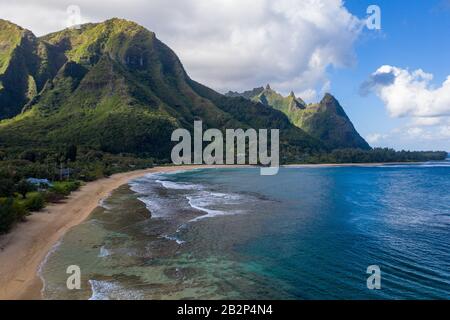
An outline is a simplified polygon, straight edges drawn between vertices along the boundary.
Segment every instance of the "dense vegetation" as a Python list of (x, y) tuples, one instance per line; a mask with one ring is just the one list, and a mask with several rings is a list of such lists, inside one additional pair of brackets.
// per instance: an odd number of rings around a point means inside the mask
[(394, 149), (386, 148), (376, 148), (369, 150), (350, 148), (347, 149), (337, 149), (332, 151), (332, 152), (314, 155), (308, 158), (308, 162), (311, 163), (378, 163), (401, 162), (415, 162), (438, 161), (444, 160), (447, 156), (447, 152), (437, 151), (395, 151)]
[[(51, 150), (45, 149), (28, 149), (23, 151), (13, 150), (0, 150), (0, 234), (8, 231), (15, 222), (24, 220), (30, 212), (41, 210), (47, 202), (57, 202), (78, 188), (83, 182), (95, 180), (115, 173), (151, 167), (154, 163), (151, 158), (141, 159), (127, 154), (114, 155), (95, 150), (82, 148), (79, 151), (76, 145), (69, 146)], [(37, 185), (29, 182), (27, 178), (48, 179), (52, 185)]]

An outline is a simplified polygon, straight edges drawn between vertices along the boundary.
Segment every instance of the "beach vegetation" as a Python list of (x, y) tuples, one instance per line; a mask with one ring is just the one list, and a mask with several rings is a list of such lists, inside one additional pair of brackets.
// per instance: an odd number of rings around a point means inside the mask
[(26, 216), (28, 212), (23, 203), (17, 199), (10, 197), (8, 198), (0, 198), (0, 234), (8, 232), (15, 223), (19, 221), (24, 221)]
[(80, 182), (78, 181), (60, 181), (54, 183), (50, 190), (58, 194), (65, 196), (69, 195), (71, 192), (77, 190), (80, 186)]
[(21, 195), (23, 199), (25, 199), (27, 194), (28, 193), (35, 190), (37, 188), (32, 184), (27, 181), (28, 180), (22, 179), (17, 183), (16, 188), (17, 192)]
[[(16, 147), (0, 149), (1, 158), (0, 163), (0, 232), (7, 232), (17, 222), (23, 221), (27, 215), (32, 212), (41, 210), (48, 203), (60, 202), (72, 192), (80, 187), (83, 183), (106, 177), (116, 173), (152, 167), (156, 163), (161, 163), (146, 155), (141, 158), (131, 154), (112, 154), (90, 148), (82, 147), (75, 145), (58, 145), (50, 147)], [(44, 185), (36, 185), (29, 181), (49, 180), (49, 184)]]
[(28, 194), (26, 200), (25, 198), (24, 204), (25, 208), (30, 212), (39, 211), (44, 208), (45, 204), (45, 200), (43, 194), (40, 192), (33, 192)]

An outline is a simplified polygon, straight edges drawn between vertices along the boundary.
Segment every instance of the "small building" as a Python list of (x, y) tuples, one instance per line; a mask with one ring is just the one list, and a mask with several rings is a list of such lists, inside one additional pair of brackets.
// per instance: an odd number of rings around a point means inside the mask
[(27, 182), (36, 186), (41, 189), (45, 189), (51, 187), (52, 187), (52, 183), (47, 179), (29, 178), (27, 178)]

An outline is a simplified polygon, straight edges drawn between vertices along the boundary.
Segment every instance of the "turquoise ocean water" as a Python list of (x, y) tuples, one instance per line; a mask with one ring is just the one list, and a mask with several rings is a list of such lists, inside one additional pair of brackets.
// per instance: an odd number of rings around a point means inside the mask
[[(48, 299), (326, 299), (450, 299), (450, 161), (432, 163), (355, 167), (282, 168), (277, 176), (259, 176), (259, 169), (205, 169), (166, 174), (147, 175), (120, 188), (103, 201), (88, 220), (71, 230), (51, 252), (42, 266), (40, 273), (45, 283), (44, 297)], [(68, 265), (80, 266), (82, 278), (81, 290), (68, 290), (66, 285)], [(378, 265), (381, 270), (381, 290), (369, 290), (366, 285), (368, 265)]]

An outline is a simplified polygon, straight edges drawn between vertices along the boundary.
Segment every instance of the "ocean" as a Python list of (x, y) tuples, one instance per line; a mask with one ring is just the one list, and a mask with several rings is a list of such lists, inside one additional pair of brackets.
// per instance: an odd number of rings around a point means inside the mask
[[(40, 274), (45, 284), (43, 292), (45, 299), (450, 299), (450, 161), (428, 163), (374, 166), (281, 168), (277, 176), (260, 176), (258, 168), (202, 169), (163, 174), (150, 174), (119, 188), (100, 203), (89, 219), (69, 231), (51, 252), (41, 266)], [(81, 273), (81, 290), (69, 290), (65, 284), (69, 276), (66, 272), (69, 265), (79, 266)], [(370, 290), (367, 285), (367, 267), (377, 265), (381, 272), (381, 289)]]

